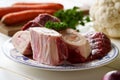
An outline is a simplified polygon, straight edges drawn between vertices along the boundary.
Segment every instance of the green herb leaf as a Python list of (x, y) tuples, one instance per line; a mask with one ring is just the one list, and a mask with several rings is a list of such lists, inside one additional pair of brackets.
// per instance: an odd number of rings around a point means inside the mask
[(67, 28), (69, 28), (76, 29), (76, 25), (78, 25), (79, 24), (84, 26), (85, 24), (85, 22), (90, 22), (90, 20), (89, 16), (84, 17), (83, 12), (77, 7), (73, 7), (72, 9), (62, 10), (57, 11), (54, 15), (55, 16), (61, 20), (61, 22), (52, 22), (48, 21), (45, 25), (46, 29), (47, 28), (53, 29), (57, 31), (63, 30)]
[(58, 31), (66, 29), (68, 25), (66, 23), (62, 22), (54, 22), (48, 21), (45, 25), (46, 28), (54, 29), (54, 30)]
[(84, 19), (84, 16), (82, 11), (77, 7), (73, 7), (73, 9), (61, 10), (57, 11), (54, 15), (54, 16), (58, 17), (61, 21), (62, 22), (66, 23), (70, 29), (71, 28), (76, 29), (76, 25), (81, 24), (79, 25), (83, 25), (86, 23), (84, 22), (89, 22), (90, 21), (89, 17), (86, 17), (86, 19)]
[(89, 17), (90, 16), (86, 16), (85, 21), (90, 22), (91, 21)]

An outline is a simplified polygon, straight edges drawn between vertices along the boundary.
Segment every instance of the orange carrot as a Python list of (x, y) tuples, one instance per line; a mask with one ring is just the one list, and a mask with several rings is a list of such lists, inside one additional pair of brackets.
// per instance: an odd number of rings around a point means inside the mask
[(44, 4), (46, 5), (42, 5), (28, 6), (20, 6), (6, 7), (0, 8), (0, 19), (3, 15), (13, 12), (15, 12), (27, 10), (44, 10), (42, 9), (46, 10), (44, 9), (48, 10), (52, 9), (53, 10), (58, 10), (63, 9), (63, 6), (59, 4), (54, 4), (56, 5), (50, 4)]
[(12, 25), (26, 21), (32, 20), (33, 19), (39, 15), (39, 14), (43, 13), (54, 14), (52, 13), (56, 12), (56, 10), (27, 10), (23, 11), (17, 12), (7, 14), (2, 17), (1, 22), (2, 22), (7, 25)]
[(32, 5), (30, 6), (37, 5), (57, 5), (64, 6), (62, 4), (58, 3), (49, 3), (51, 2), (47, 3), (40, 3), (28, 2), (18, 2), (11, 5), (14, 6), (22, 6), (27, 5), (25, 6), (30, 5), (28, 6)]
[(25, 4), (25, 2), (23, 6), (23, 4), (19, 5), (21, 4), (17, 5), (13, 5), (13, 7), (27, 7), (31, 8), (34, 7), (32, 8), (38, 7), (44, 9), (55, 9), (56, 10), (63, 9), (63, 5), (58, 3), (33, 3), (35, 4), (30, 3), (26, 4), (28, 3)]

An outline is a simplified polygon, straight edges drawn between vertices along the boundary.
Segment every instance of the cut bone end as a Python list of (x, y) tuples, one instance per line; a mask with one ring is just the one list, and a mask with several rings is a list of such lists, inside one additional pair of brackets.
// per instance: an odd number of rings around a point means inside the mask
[(61, 32), (63, 36), (64, 41), (68, 44), (70, 48), (75, 50), (76, 54), (77, 53), (86, 59), (90, 54), (91, 50), (88, 40), (83, 36), (76, 31), (72, 29), (67, 29), (63, 31), (61, 31)]

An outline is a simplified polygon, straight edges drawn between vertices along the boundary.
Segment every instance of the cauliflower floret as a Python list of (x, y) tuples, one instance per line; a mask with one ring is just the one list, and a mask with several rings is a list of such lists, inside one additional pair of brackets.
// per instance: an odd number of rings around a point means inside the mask
[(90, 15), (93, 20), (94, 26), (94, 28), (98, 31), (104, 32), (106, 34), (111, 37), (118, 37), (116, 38), (120, 37), (120, 0), (97, 0), (95, 4), (91, 7), (90, 11)]

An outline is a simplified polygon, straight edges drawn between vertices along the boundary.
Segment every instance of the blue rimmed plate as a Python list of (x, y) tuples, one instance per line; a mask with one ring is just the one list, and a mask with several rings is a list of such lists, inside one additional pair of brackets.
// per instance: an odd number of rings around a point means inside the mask
[(12, 60), (16, 62), (24, 64), (30, 66), (46, 70), (61, 71), (67, 71), (82, 70), (89, 69), (99, 67), (107, 64), (111, 62), (118, 56), (118, 52), (119, 52), (117, 47), (113, 44), (112, 45), (112, 49), (106, 56), (101, 59), (92, 61), (90, 62), (77, 64), (67, 65), (53, 66), (46, 65), (38, 63), (38, 62), (31, 59), (27, 57), (26, 57), (16, 50), (12, 44), (11, 39), (9, 39), (9, 40), (5, 42), (5, 43), (2, 47), (2, 49), (5, 55)]

